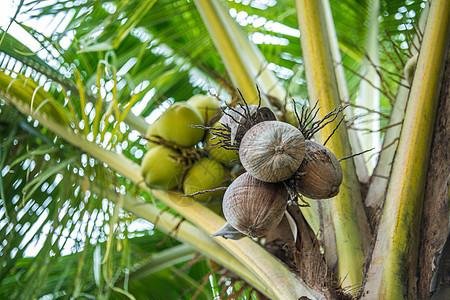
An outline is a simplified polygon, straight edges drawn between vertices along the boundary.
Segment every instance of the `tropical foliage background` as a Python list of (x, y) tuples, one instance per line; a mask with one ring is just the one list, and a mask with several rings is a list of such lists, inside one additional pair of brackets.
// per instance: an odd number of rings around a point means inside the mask
[[(443, 179), (437, 186), (425, 188), (432, 136), (449, 39), (448, 2), (434, 0), (430, 10), (430, 1), (334, 1), (238, 0), (234, 1), (140, 0), (103, 1), (95, 0), (50, 0), (46, 1), (19, 1), (17, 12), (1, 30), (0, 55), (0, 239), (0, 294), (1, 298), (177, 299), (248, 298), (329, 297), (328, 285), (301, 282), (251, 239), (232, 241), (208, 237), (224, 223), (218, 215), (192, 200), (145, 187), (138, 166), (146, 149), (143, 137), (148, 126), (172, 103), (200, 93), (216, 95), (224, 103), (237, 99), (236, 87), (240, 89), (249, 103), (257, 102), (256, 83), (261, 88), (264, 104), (272, 107), (284, 121), (292, 110), (291, 99), (299, 108), (319, 100), (319, 117), (341, 104), (350, 106), (344, 110), (346, 121), (327, 145), (341, 158), (372, 148), (376, 149), (346, 161), (344, 187), (336, 199), (312, 202), (310, 208), (301, 208), (303, 216), (320, 241), (326, 268), (347, 295), (423, 297), (438, 289), (440, 282), (430, 287), (431, 280), (442, 268), (431, 269), (431, 262), (439, 257), (448, 235), (448, 168), (443, 170)], [(438, 203), (437, 234), (425, 239), (428, 228), (422, 223), (422, 235), (418, 235), (425, 190), (440, 191), (424, 204), (424, 215), (430, 205)], [(315, 138), (323, 142), (332, 128)], [(445, 167), (445, 152), (436, 159)], [(418, 70), (421, 80), (412, 80), (414, 70)], [(419, 251), (422, 262), (417, 272)]]

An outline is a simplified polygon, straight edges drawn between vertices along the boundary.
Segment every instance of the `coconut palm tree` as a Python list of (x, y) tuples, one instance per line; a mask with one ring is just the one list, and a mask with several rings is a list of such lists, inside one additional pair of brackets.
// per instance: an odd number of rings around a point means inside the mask
[[(448, 114), (448, 69), (444, 76), (450, 35), (449, 1), (312, 1), (258, 0), (246, 1), (168, 0), (76, 1), (21, 1), (11, 22), (2, 29), (0, 47), (0, 118), (1, 122), (0, 295), (4, 298), (124, 298), (139, 299), (210, 298), (299, 299), (353, 298), (424, 299), (443, 291), (448, 283), (448, 187), (448, 150), (444, 142), (449, 139), (446, 121)], [(233, 103), (239, 97), (238, 88), (249, 105), (261, 102), (272, 109), (280, 120), (296, 122), (293, 111), (320, 106), (315, 117), (319, 120), (341, 105), (338, 116), (345, 114), (345, 122), (334, 121), (313, 135), (315, 140), (325, 144), (341, 161), (344, 177), (339, 195), (331, 199), (307, 200), (308, 207), (289, 206), (296, 243), (267, 243), (247, 237), (237, 241), (210, 237), (226, 221), (207, 206), (177, 192), (149, 189), (141, 175), (140, 163), (146, 150), (146, 130), (168, 105), (200, 93), (214, 95), (223, 103)]]

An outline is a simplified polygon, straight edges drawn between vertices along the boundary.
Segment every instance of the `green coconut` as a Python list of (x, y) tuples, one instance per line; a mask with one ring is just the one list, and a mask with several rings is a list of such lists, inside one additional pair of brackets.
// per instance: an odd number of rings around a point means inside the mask
[[(239, 156), (237, 151), (233, 150), (228, 150), (222, 147), (218, 148), (220, 144), (214, 145), (220, 141), (220, 137), (216, 137), (209, 131), (206, 136), (206, 143), (207, 149), (211, 157), (216, 160), (228, 166), (234, 165), (239, 160)], [(220, 128), (224, 128), (223, 124), (217, 122), (211, 127)]]
[(165, 190), (171, 190), (177, 187), (181, 179), (183, 168), (183, 164), (178, 162), (175, 157), (179, 155), (175, 150), (159, 145), (149, 150), (144, 156), (141, 166), (141, 173), (147, 185), (151, 188)]
[(199, 128), (193, 128), (189, 125), (203, 125), (204, 121), (202, 115), (197, 110), (193, 108), (185, 102), (177, 102), (170, 106), (161, 116), (158, 120), (156, 127), (160, 137), (167, 141), (172, 142), (182, 147), (190, 147), (200, 142), (204, 136), (204, 130)]
[(221, 202), (207, 203), (206, 202), (206, 207), (207, 207), (214, 212), (219, 215), (223, 215), (222, 206), (222, 202), (220, 201)]
[(205, 125), (210, 124), (212, 118), (217, 116), (220, 117), (221, 111), (220, 105), (218, 101), (215, 97), (208, 95), (203, 95), (199, 94), (193, 96), (187, 100), (187, 104), (191, 105), (193, 107), (202, 114), (205, 122), (204, 123)]
[[(152, 124), (148, 127), (145, 137), (146, 136), (147, 138), (154, 139), (156, 138), (154, 137), (159, 135), (157, 128), (156, 123), (156, 122)], [(146, 145), (148, 150), (149, 150), (154, 147), (159, 145), (159, 144), (148, 141)]]
[[(193, 164), (186, 174), (183, 184), (184, 193), (187, 195), (223, 186), (225, 180), (227, 176), (225, 169), (220, 163), (212, 159), (207, 158), (203, 158)], [(194, 196), (192, 197), (195, 199), (202, 202), (208, 202), (217, 201), (221, 199), (225, 191), (218, 191), (214, 192), (210, 192)]]

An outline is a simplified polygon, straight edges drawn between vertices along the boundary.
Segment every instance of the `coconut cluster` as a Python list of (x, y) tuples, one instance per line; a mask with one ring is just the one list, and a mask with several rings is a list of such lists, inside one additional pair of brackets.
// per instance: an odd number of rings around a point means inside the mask
[[(320, 128), (322, 121), (311, 124), (308, 118), (314, 114), (301, 112), (306, 118), (298, 118), (296, 126), (277, 120), (275, 115), (269, 108), (258, 105), (242, 105), (223, 109), (215, 97), (203, 95), (196, 95), (186, 101), (173, 103), (149, 128), (146, 135), (148, 150), (142, 161), (142, 176), (149, 187), (156, 189), (181, 191), (186, 195), (209, 206), (219, 213), (223, 213), (227, 223), (212, 236), (237, 239), (247, 236), (256, 238), (265, 236), (277, 227), (282, 219), (288, 204), (303, 201), (302, 195), (310, 199), (328, 199), (338, 194), (343, 177), (341, 166), (335, 155), (326, 147), (311, 140), (312, 135)], [(330, 113), (331, 118), (338, 113)]]
[(173, 190), (180, 191), (186, 194), (196, 194), (193, 198), (212, 206), (218, 203), (220, 211), (220, 203), (225, 190), (219, 190), (202, 194), (201, 191), (215, 189), (228, 185), (230, 180), (229, 176), (230, 170), (238, 164), (239, 157), (236, 151), (214, 146), (214, 137), (210, 132), (198, 127), (208, 128), (208, 126), (218, 127), (222, 125), (216, 121), (223, 115), (219, 102), (215, 97), (207, 95), (196, 95), (185, 101), (177, 102), (170, 106), (148, 129), (146, 135), (148, 151), (144, 155), (141, 166), (141, 173), (147, 185), (152, 188), (169, 191)]
[[(229, 138), (225, 139), (228, 147), (238, 149), (239, 158), (245, 172), (234, 180), (228, 187), (223, 198), (223, 213), (227, 223), (212, 236), (221, 236), (225, 238), (238, 239), (245, 235), (256, 238), (265, 236), (277, 227), (281, 221), (286, 210), (288, 203), (295, 203), (303, 195), (311, 199), (327, 199), (337, 195), (343, 178), (343, 173), (339, 162), (335, 155), (326, 147), (311, 140), (306, 140), (300, 126), (296, 127), (287, 123), (275, 120), (274, 115), (268, 108), (246, 106), (234, 111), (235, 117), (231, 113), (221, 118), (227, 121), (222, 124), (229, 129)], [(262, 118), (259, 110), (263, 111)], [(307, 133), (312, 131), (303, 131)]]

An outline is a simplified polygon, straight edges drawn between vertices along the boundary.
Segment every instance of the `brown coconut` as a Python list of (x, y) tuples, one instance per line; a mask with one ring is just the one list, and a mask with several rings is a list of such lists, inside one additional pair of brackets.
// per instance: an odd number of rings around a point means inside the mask
[(322, 145), (313, 141), (306, 140), (306, 154), (295, 176), (296, 187), (301, 194), (311, 199), (327, 199), (336, 196), (339, 192), (339, 188), (343, 179), (343, 172), (340, 164), (337, 158), (329, 149)]

